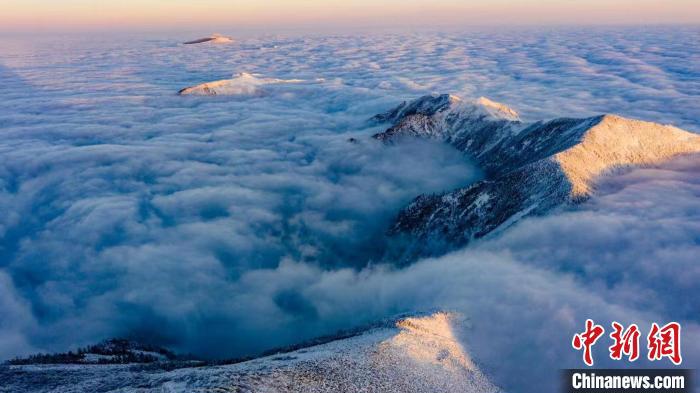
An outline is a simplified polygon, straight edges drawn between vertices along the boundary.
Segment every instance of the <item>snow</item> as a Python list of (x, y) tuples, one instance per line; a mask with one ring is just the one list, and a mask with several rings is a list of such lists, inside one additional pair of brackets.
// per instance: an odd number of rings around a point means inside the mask
[(679, 155), (700, 152), (700, 136), (675, 127), (637, 120), (628, 119), (613, 115), (605, 115), (598, 124), (586, 131), (580, 143), (554, 156), (554, 160), (558, 163), (572, 186), (571, 197), (588, 197), (594, 190), (594, 183), (600, 176), (622, 167), (647, 165), (663, 162)]
[(184, 44), (188, 45), (189, 44), (211, 43), (212, 44), (224, 44), (233, 42), (233, 39), (229, 37), (216, 33), (210, 36), (186, 42)]
[(490, 200), (491, 196), (487, 193), (481, 193), (473, 203), (474, 208), (478, 208), (482, 206)]
[(284, 79), (268, 78), (255, 74), (245, 73), (245, 72), (233, 76), (231, 79), (220, 80), (206, 83), (182, 89), (179, 93), (181, 95), (256, 95), (265, 93), (264, 87), (269, 85), (282, 84), (322, 83), (323, 79), (317, 79), (314, 81), (308, 81), (300, 79)]
[(388, 130), (375, 136), (378, 140), (393, 141), (406, 136), (441, 140), (452, 145), (473, 159), (487, 175), (487, 179), (435, 198), (419, 199), (401, 212), (392, 229), (392, 234), (409, 233), (418, 241), (404, 257), (410, 259), (418, 254), (434, 252), (434, 245), (424, 240), (438, 237), (453, 247), (465, 245), (473, 239), (507, 227), (531, 215), (543, 215), (559, 205), (576, 203), (591, 196), (599, 179), (619, 168), (662, 163), (680, 155), (700, 152), (700, 136), (675, 127), (610, 115), (579, 119), (560, 118), (545, 122), (521, 123), (515, 112), (506, 106), (484, 98), (478, 99), (479, 107), (449, 95), (449, 104), (444, 104), (446, 95), (432, 95), (423, 97), (397, 108), (427, 107), (441, 105), (441, 110), (415, 114), (402, 112)]
[(113, 359), (114, 357), (113, 356), (98, 354), (91, 353), (88, 353), (84, 354), (83, 359), (86, 363), (97, 363), (102, 360), (103, 361), (108, 361)]
[[(85, 353), (83, 356), (83, 361), (86, 363), (97, 363), (101, 361), (113, 361), (117, 356), (92, 353)], [(134, 354), (147, 356), (155, 359), (158, 361), (164, 361), (168, 360), (166, 356), (162, 354), (155, 352), (139, 350), (131, 350), (130, 352), (134, 353)]]
[[(14, 392), (72, 392), (102, 390), (117, 390), (121, 392), (190, 392), (194, 390), (206, 390), (270, 392), (344, 392), (355, 391), (430, 393), (436, 391), (462, 393), (481, 393), (499, 391), (477, 367), (454, 333), (464, 328), (465, 319), (457, 314), (439, 312), (431, 315), (404, 318), (385, 326), (370, 329), (356, 336), (290, 352), (272, 355), (232, 365), (182, 368), (171, 371), (147, 370), (132, 366), (91, 366), (69, 365), (37, 366), (13, 366), (0, 371), (5, 381), (0, 393), (9, 389)], [(60, 372), (65, 376), (48, 386), (40, 381)]]
[(168, 359), (167, 358), (166, 356), (160, 353), (150, 351), (138, 350), (132, 350), (131, 352), (141, 355), (152, 357), (160, 361), (164, 361)]
[(505, 105), (491, 100), (485, 97), (480, 97), (474, 102), (482, 108), (491, 116), (495, 118), (505, 119), (511, 121), (520, 121), (519, 114), (514, 110)]

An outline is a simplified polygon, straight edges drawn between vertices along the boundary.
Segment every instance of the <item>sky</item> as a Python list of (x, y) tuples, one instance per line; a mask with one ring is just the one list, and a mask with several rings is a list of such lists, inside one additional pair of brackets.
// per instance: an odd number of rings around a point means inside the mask
[(378, 1), (362, 0), (347, 1), (335, 0), (203, 0), (199, 1), (179, 0), (130, 0), (112, 1), (78, 0), (0, 0), (0, 25), (3, 31), (52, 30), (135, 30), (200, 29), (209, 28), (239, 30), (252, 29), (272, 31), (280, 29), (350, 29), (380, 27), (398, 27), (502, 25), (633, 24), (692, 24), (700, 22), (700, 2), (692, 0), (622, 0), (613, 2), (601, 0), (574, 1), (570, 0), (385, 0)]

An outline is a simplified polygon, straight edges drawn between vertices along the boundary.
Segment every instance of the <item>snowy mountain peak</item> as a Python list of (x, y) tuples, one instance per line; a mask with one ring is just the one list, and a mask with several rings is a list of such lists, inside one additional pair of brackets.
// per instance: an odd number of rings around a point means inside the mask
[(385, 342), (385, 347), (391, 346), (402, 351), (405, 357), (410, 357), (413, 361), (441, 366), (444, 370), (457, 371), (468, 371), (473, 372), (478, 370), (468, 353), (464, 349), (455, 336), (455, 330), (462, 329), (460, 316), (452, 313), (439, 312), (430, 316), (422, 317), (410, 317), (398, 321), (396, 325), (400, 330), (395, 336)]
[(223, 44), (233, 42), (233, 39), (229, 37), (216, 33), (215, 33), (210, 36), (201, 38), (195, 40), (184, 42), (185, 45), (197, 44), (204, 43)]
[(595, 179), (619, 167), (645, 165), (658, 163), (681, 154), (700, 152), (700, 136), (674, 127), (650, 122), (624, 118), (616, 115), (606, 114), (601, 117), (599, 122), (584, 132), (577, 144), (553, 156), (570, 183), (572, 197), (588, 196), (593, 192)]
[(439, 140), (450, 144), (470, 157), (486, 173), (486, 179), (464, 188), (440, 195), (424, 195), (417, 198), (401, 212), (390, 230), (390, 234), (408, 234), (417, 239), (405, 257), (410, 258), (423, 254), (439, 253), (508, 226), (527, 216), (544, 214), (553, 208), (563, 204), (580, 202), (594, 193), (597, 179), (621, 167), (656, 164), (679, 155), (700, 152), (700, 136), (671, 126), (630, 119), (611, 114), (581, 119), (562, 118), (532, 123), (520, 123), (516, 113), (504, 105), (482, 98), (477, 100), (478, 106), (457, 101), (429, 115), (410, 115), (402, 117), (386, 131), (374, 136), (381, 141), (394, 142), (403, 137), (415, 137)]
[(241, 73), (234, 74), (233, 73), (232, 78), (246, 79), (253, 80), (258, 80), (258, 77), (257, 77), (253, 74), (245, 72), (239, 72)]
[(389, 122), (394, 124), (384, 132), (373, 135), (376, 139), (388, 142), (394, 141), (403, 137), (418, 137), (443, 141), (451, 144), (475, 156), (485, 152), (499, 144), (502, 139), (510, 137), (520, 129), (521, 124), (517, 112), (504, 105), (482, 97), (476, 100), (465, 100), (453, 95), (444, 94), (424, 96), (409, 103), (405, 102), (392, 110), (374, 117), (375, 121)]
[(519, 115), (516, 111), (505, 105), (491, 100), (485, 97), (480, 97), (474, 102), (490, 114), (492, 117), (502, 119), (513, 121), (520, 121)]
[(311, 80), (266, 78), (258, 74), (243, 72), (242, 73), (234, 74), (231, 79), (220, 80), (204, 83), (183, 89), (178, 92), (179, 95), (203, 95), (207, 96), (222, 95), (259, 95), (264, 93), (264, 87), (272, 85), (290, 84), (321, 83), (325, 81), (322, 79)]
[(438, 95), (435, 94), (423, 96), (410, 102), (404, 101), (400, 105), (385, 113), (376, 115), (372, 119), (377, 122), (387, 122), (395, 124), (407, 117), (416, 115), (431, 116), (437, 113), (445, 110), (449, 108), (453, 105), (461, 101), (459, 97), (448, 94), (442, 94)]
[(520, 121), (517, 112), (503, 104), (495, 102), (485, 97), (481, 97), (475, 100), (465, 100), (455, 95), (449, 94), (434, 94), (423, 96), (410, 102), (405, 101), (398, 106), (385, 113), (374, 116), (373, 120), (379, 122), (388, 122), (396, 125), (405, 120), (417, 117), (431, 117), (439, 113), (445, 118), (451, 114), (458, 115), (463, 118), (469, 116), (478, 119), (489, 118), (495, 120)]

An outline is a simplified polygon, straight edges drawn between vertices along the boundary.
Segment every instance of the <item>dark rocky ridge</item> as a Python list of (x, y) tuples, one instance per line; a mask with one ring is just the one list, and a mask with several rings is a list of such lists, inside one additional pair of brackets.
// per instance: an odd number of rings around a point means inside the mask
[(423, 96), (410, 103), (404, 103), (389, 112), (374, 117), (374, 121), (389, 121), (392, 127), (373, 137), (386, 143), (394, 143), (404, 138), (422, 138), (438, 140), (450, 144), (470, 157), (486, 173), (486, 179), (466, 187), (438, 195), (421, 195), (401, 211), (389, 231), (390, 236), (406, 238), (406, 242), (399, 242), (401, 250), (389, 250), (390, 257), (406, 261), (419, 256), (436, 255), (483, 237), (497, 229), (507, 227), (527, 216), (542, 215), (558, 206), (581, 202), (594, 192), (596, 178), (620, 167), (658, 163), (679, 154), (700, 152), (700, 136), (669, 126), (605, 115), (581, 119), (563, 118), (526, 124), (522, 122), (514, 110), (484, 98), (467, 102), (450, 95)]

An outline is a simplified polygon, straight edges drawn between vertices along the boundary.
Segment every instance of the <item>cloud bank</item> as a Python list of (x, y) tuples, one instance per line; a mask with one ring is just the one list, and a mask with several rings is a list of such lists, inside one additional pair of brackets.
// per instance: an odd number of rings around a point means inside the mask
[[(0, 304), (8, 317), (0, 320), (0, 352), (5, 358), (38, 350), (60, 350), (123, 334), (211, 357), (232, 357), (294, 342), (401, 312), (442, 309), (461, 312), (472, 322), (462, 339), (479, 364), (503, 387), (538, 386), (564, 365), (580, 366), (579, 356), (567, 344), (588, 316), (605, 325), (611, 319), (648, 326), (651, 321), (683, 321), (685, 366), (698, 366), (698, 307), (699, 171), (697, 158), (680, 159), (662, 167), (626, 171), (600, 184), (600, 195), (582, 206), (544, 218), (527, 220), (506, 232), (458, 252), (400, 269), (375, 263), (384, 248), (383, 232), (396, 211), (417, 194), (463, 186), (480, 175), (460, 154), (445, 146), (418, 142), (386, 147), (368, 138), (381, 129), (365, 120), (404, 99), (435, 90), (470, 96), (484, 95), (515, 107), (525, 117), (583, 116), (605, 111), (699, 130), (700, 74), (690, 66), (700, 54), (691, 30), (605, 30), (404, 36), (267, 38), (242, 40), (225, 47), (181, 46), (156, 38), (122, 41), (37, 39), (31, 46), (7, 39), (2, 44), (0, 82), (7, 90), (0, 107), (0, 210)], [(267, 85), (265, 95), (238, 97), (177, 97), (179, 88), (226, 77), (233, 72), (249, 72), (282, 79), (326, 79), (323, 85)], [(603, 363), (605, 347), (595, 356)]]

